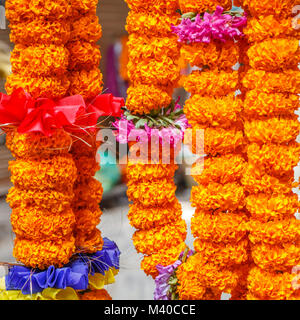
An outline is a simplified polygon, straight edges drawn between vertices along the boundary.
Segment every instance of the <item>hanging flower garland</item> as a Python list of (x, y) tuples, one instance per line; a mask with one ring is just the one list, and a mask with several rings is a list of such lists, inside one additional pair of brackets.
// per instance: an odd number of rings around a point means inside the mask
[[(6, 87), (8, 94), (14, 94), (10, 97), (2, 96), (1, 102), (4, 115), (9, 115), (8, 119), (3, 119), (2, 124), (6, 123), (20, 125), (18, 129), (8, 129), (7, 134), (7, 145), (17, 160), (10, 162), (10, 168), (14, 187), (10, 190), (7, 200), (13, 209), (12, 218), (13, 229), (16, 234), (14, 254), (17, 260), (30, 267), (43, 269), (51, 265), (61, 266), (67, 263), (75, 250), (75, 241), (72, 233), (75, 217), (70, 206), (73, 195), (72, 187), (76, 177), (76, 168), (72, 159), (68, 153), (72, 138), (63, 130), (58, 116), (49, 120), (41, 130), (52, 137), (48, 138), (38, 131), (35, 120), (39, 117), (34, 99), (41, 97), (51, 99), (62, 98), (66, 94), (69, 84), (67, 77), (67, 62), (68, 53), (65, 49), (66, 35), (62, 32), (62, 37), (53, 44), (48, 38), (45, 42), (43, 35), (47, 30), (35, 34), (36, 38), (31, 43), (27, 37), (29, 26), (22, 24), (22, 34), (12, 54), (12, 68), (14, 72), (7, 80)], [(6, 13), (12, 29), (21, 31), (21, 21), (33, 21), (42, 28), (43, 22), (55, 14), (62, 16), (63, 12), (68, 17), (70, 13), (70, 7), (67, 3), (49, 7), (49, 11), (45, 11), (43, 6), (29, 6), (26, 1), (21, 4), (11, 0), (6, 2)], [(42, 106), (39, 114), (44, 114), (47, 107), (46, 100)], [(39, 217), (39, 224), (33, 224), (32, 217)], [(60, 205), (55, 208), (56, 212), (51, 211), (54, 204), (60, 201)], [(48, 221), (47, 225), (52, 226), (48, 232), (46, 226), (40, 222)], [(64, 163), (66, 169), (62, 173), (59, 165)], [(12, 39), (17, 38), (17, 33), (13, 32)], [(31, 108), (35, 110), (25, 118)], [(72, 113), (77, 116), (78, 108)], [(22, 88), (26, 91), (16, 91)], [(57, 18), (58, 24), (61, 19)]]
[(205, 129), (204, 143), (205, 163), (203, 171), (201, 162), (195, 162), (192, 173), (199, 186), (192, 188), (191, 203), (197, 209), (191, 223), (192, 233), (196, 239), (194, 243), (195, 253), (184, 263), (179, 266), (176, 272), (176, 277), (178, 282), (177, 291), (179, 299), (193, 299), (197, 300), (208, 299), (220, 299), (222, 292), (231, 293), (233, 299), (244, 299), (246, 285), (245, 281), (249, 257), (248, 250), (247, 227), (247, 215), (244, 208), (244, 191), (240, 181), (245, 164), (243, 152), (244, 145), (243, 128), (241, 116), (242, 107), (241, 100), (234, 95), (237, 88), (239, 76), (232, 68), (239, 61), (239, 51), (236, 40), (243, 35), (242, 29), (246, 24), (247, 19), (240, 12), (224, 11), (231, 8), (231, 1), (180, 1), (180, 8), (183, 14), (181, 24), (172, 27), (173, 32), (178, 35), (178, 39), (182, 44), (182, 55), (186, 62), (198, 68), (182, 80), (184, 88), (192, 94), (191, 98), (187, 101), (184, 110), (192, 129), (188, 129), (187, 142), (196, 153), (195, 139), (197, 130)]
[[(99, 291), (106, 284), (113, 282), (119, 268), (119, 251), (116, 245), (107, 239), (102, 239), (96, 227), (99, 221), (99, 203), (103, 189), (89, 176), (97, 166), (95, 161), (87, 156), (96, 154), (93, 148), (79, 150), (84, 154), (83, 158), (73, 156), (68, 150), (76, 150), (76, 139), (82, 142), (82, 136), (92, 137), (93, 145), (97, 128), (97, 121), (100, 116), (119, 116), (124, 100), (110, 95), (101, 95), (101, 81), (100, 72), (96, 66), (86, 71), (83, 76), (86, 81), (80, 80), (79, 87), (73, 74), (68, 73), (68, 69), (72, 68), (80, 73), (81, 65), (100, 60), (100, 53), (96, 46), (88, 38), (96, 40), (102, 29), (95, 19), (97, 1), (85, 3), (73, 0), (72, 6), (64, 1), (40, 1), (31, 5), (26, 2), (16, 4), (14, 0), (6, 1), (6, 11), (12, 31), (11, 38), (17, 42), (12, 55), (12, 65), (13, 73), (7, 81), (6, 88), (10, 95), (0, 94), (0, 124), (7, 134), (7, 145), (16, 159), (9, 164), (14, 186), (9, 192), (7, 200), (12, 208), (11, 222), (16, 236), (13, 254), (17, 260), (26, 266), (10, 266), (6, 280), (0, 291), (1, 299), (79, 299), (78, 292), (83, 293), (92, 292), (85, 296), (86, 300), (99, 298), (106, 295)], [(89, 28), (82, 51), (78, 42), (82, 24), (88, 24)], [(70, 26), (71, 16), (84, 14), (83, 20)], [(79, 210), (74, 213), (73, 208)]]
[[(92, 133), (82, 131), (72, 145), (71, 152), (78, 171), (78, 175), (74, 185), (74, 191), (75, 197), (72, 205), (76, 219), (75, 231), (76, 245), (77, 249), (83, 252), (95, 252), (102, 249), (103, 244), (103, 240), (97, 226), (100, 222), (101, 211), (99, 205), (101, 201), (103, 191), (101, 183), (93, 178), (95, 174), (100, 168), (96, 160), (96, 155), (99, 145), (96, 141), (97, 130)], [(96, 15), (97, 1), (81, 1), (71, 1), (72, 9), (72, 21), (70, 39), (67, 45), (70, 53), (69, 66), (69, 78), (71, 83), (69, 91), (70, 95), (75, 94), (79, 94), (86, 98), (91, 98), (102, 91), (102, 75), (99, 69), (101, 55), (99, 47), (96, 43), (100, 38), (102, 34), (101, 26)], [(87, 36), (91, 33), (92, 37)]]
[(293, 280), (297, 275), (292, 273), (293, 267), (300, 264), (300, 221), (296, 219), (294, 215), (299, 208), (298, 196), (291, 189), (299, 184), (294, 182), (294, 175), (293, 168), (298, 165), (300, 148), (296, 141), (300, 126), (295, 112), (299, 107), (299, 73), (298, 69), (299, 57), (299, 31), (292, 28), (292, 8), (297, 4), (294, 0), (275, 1), (250, 1), (244, 0), (242, 2), (250, 18), (245, 33), (249, 44), (246, 52), (248, 60), (246, 68), (242, 78), (242, 83), (244, 87), (244, 105), (245, 133), (248, 143), (247, 153), (248, 161), (247, 167), (242, 181), (246, 192), (246, 207), (250, 214), (250, 219), (248, 227), (251, 246), (251, 254), (255, 264), (248, 275), (248, 300), (283, 300), (300, 299), (300, 292), (293, 285)]
[[(147, 2), (132, 0), (126, 0), (130, 10), (127, 20), (127, 29), (129, 33), (128, 48), (129, 53), (128, 74), (131, 86), (129, 87), (126, 105), (127, 109), (120, 121), (114, 124), (117, 129), (117, 136), (120, 142), (129, 142), (131, 154), (139, 153), (137, 142), (150, 148), (138, 161), (129, 161), (127, 169), (128, 185), (128, 199), (133, 202), (130, 206), (128, 217), (132, 226), (138, 229), (133, 236), (133, 241), (137, 250), (145, 255), (141, 265), (146, 274), (155, 278), (159, 273), (156, 267), (158, 265), (167, 266), (175, 262), (185, 248), (186, 224), (181, 218), (181, 207), (175, 196), (176, 187), (173, 178), (176, 168), (175, 157), (178, 152), (187, 123), (181, 112), (172, 100), (172, 92), (179, 78), (179, 68), (178, 64), (179, 52), (176, 36), (172, 35), (170, 28), (171, 23), (176, 24), (178, 17), (175, 12), (178, 7), (177, 0), (165, 1), (158, 0)], [(163, 158), (164, 151), (171, 162), (164, 163)], [(151, 149), (151, 142), (157, 146), (156, 151), (149, 152)], [(168, 140), (167, 144), (170, 150), (164, 145), (163, 140)], [(129, 136), (136, 135), (134, 142)]]

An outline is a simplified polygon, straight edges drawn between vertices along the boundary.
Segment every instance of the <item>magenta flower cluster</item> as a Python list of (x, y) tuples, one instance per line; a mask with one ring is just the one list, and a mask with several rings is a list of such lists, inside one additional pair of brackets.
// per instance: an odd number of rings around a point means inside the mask
[[(136, 141), (144, 143), (147, 143), (153, 140), (160, 144), (168, 143), (171, 147), (175, 147), (182, 143), (184, 136), (184, 132), (189, 126), (188, 122), (184, 114), (183, 114), (178, 117), (174, 123), (176, 126), (171, 126), (164, 128), (150, 128), (147, 123), (144, 126), (144, 128), (138, 129), (135, 126), (133, 120), (127, 120), (123, 114), (120, 119), (113, 123), (113, 127), (117, 129), (115, 133), (117, 141), (123, 144), (125, 144), (131, 141)], [(182, 108), (178, 104), (175, 109)]]
[(235, 39), (244, 35), (242, 31), (247, 24), (247, 16), (235, 16), (228, 14), (224, 14), (224, 10), (221, 6), (217, 6), (216, 10), (213, 14), (208, 13), (204, 13), (203, 18), (199, 13), (193, 21), (189, 18), (181, 20), (183, 21), (177, 26), (171, 25), (173, 33), (177, 34), (179, 38), (179, 42), (188, 43), (209, 43), (214, 40), (219, 40), (223, 42), (230, 40)]

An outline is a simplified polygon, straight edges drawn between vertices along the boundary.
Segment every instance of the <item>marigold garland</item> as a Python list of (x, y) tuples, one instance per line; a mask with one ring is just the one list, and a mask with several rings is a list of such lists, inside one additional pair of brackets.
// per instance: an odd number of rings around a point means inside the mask
[[(33, 128), (23, 131), (31, 133), (20, 134), (15, 122), (6, 128), (7, 145), (17, 160), (10, 162), (9, 168), (12, 174), (11, 179), (14, 185), (7, 198), (12, 208), (11, 222), (16, 236), (13, 253), (17, 260), (26, 265), (29, 273), (34, 272), (31, 268), (45, 270), (45, 275), (55, 267), (66, 267), (75, 251), (99, 254), (104, 242), (109, 246), (105, 252), (106, 265), (92, 266), (91, 276), (79, 273), (84, 270), (78, 269), (79, 278), (87, 283), (86, 288), (93, 290), (90, 294), (85, 291), (82, 298), (88, 300), (93, 299), (110, 298), (102, 289), (105, 284), (111, 283), (118, 268), (117, 264), (119, 252), (115, 244), (109, 244), (101, 238), (101, 233), (96, 227), (100, 221), (101, 212), (99, 205), (103, 190), (101, 184), (92, 177), (99, 168), (95, 158), (98, 145), (96, 141), (96, 129), (89, 134), (84, 130), (77, 129), (74, 135), (66, 131), (64, 125), (55, 123), (50, 131)], [(85, 99), (93, 99), (102, 92), (102, 76), (98, 66), (102, 56), (96, 43), (102, 31), (96, 16), (97, 1), (59, 0), (52, 1), (46, 0), (16, 3), (11, 0), (6, 2), (7, 16), (10, 20), (11, 38), (16, 44), (11, 60), (13, 73), (8, 79), (6, 84), (7, 92), (17, 99), (26, 97), (29, 111), (34, 98), (34, 103), (45, 102), (45, 113), (49, 116), (58, 98), (79, 94)], [(42, 293), (30, 297), (30, 299), (44, 299), (57, 300), (65, 298), (79, 300), (78, 294), (73, 290), (50, 290), (45, 283), (39, 287), (45, 289)], [(18, 299), (19, 292), (0, 292), (9, 299)], [(73, 116), (80, 117), (74, 105)], [(82, 34), (83, 25), (88, 26)], [(49, 121), (56, 121), (54, 115)], [(21, 88), (23, 96), (18, 96)], [(61, 107), (69, 99), (64, 99)], [(78, 20), (72, 25), (72, 19)], [(89, 105), (83, 103), (83, 109)], [(73, 136), (78, 139), (75, 143)], [(29, 299), (24, 295), (22, 299)], [(78, 102), (81, 97), (76, 97)]]
[(247, 300), (282, 300), (299, 299), (299, 290), (292, 286), (293, 279), (297, 276), (292, 274), (292, 268), (300, 264), (299, 221), (294, 216), (299, 208), (299, 203), (297, 195), (293, 193), (292, 188), (298, 186), (298, 182), (294, 182), (294, 173), (293, 169), (299, 161), (299, 144), (295, 141), (299, 133), (299, 123), (294, 113), (299, 107), (298, 95), (299, 89), (299, 72), (297, 68), (299, 60), (299, 31), (292, 27), (292, 10), (298, 1), (290, 0), (253, 1), (243, 0), (243, 4), (251, 18), (248, 26), (245, 31), (249, 45), (247, 51), (248, 63), (247, 70), (243, 76), (242, 83), (246, 90), (244, 99), (245, 103), (244, 115), (245, 121), (245, 134), (249, 143), (247, 152), (248, 162), (242, 181), (246, 191), (246, 206), (250, 214), (250, 220), (248, 224), (249, 238), (251, 245), (251, 254), (255, 265), (250, 271), (248, 277), (248, 289)]
[[(171, 32), (171, 24), (177, 23), (179, 16), (175, 13), (179, 3), (175, 0), (162, 1), (158, 0), (145, 3), (137, 0), (125, 0), (131, 10), (128, 15), (126, 28), (129, 34), (128, 47), (128, 75), (130, 83), (126, 105), (131, 114), (137, 117), (152, 114), (168, 107), (171, 103), (173, 90), (179, 79), (180, 70), (178, 65), (179, 51), (176, 37)], [(158, 264), (167, 266), (175, 262), (185, 248), (186, 224), (181, 218), (181, 206), (175, 196), (176, 187), (173, 180), (174, 173), (177, 167), (174, 163), (174, 156), (172, 156), (171, 163), (167, 164), (162, 163), (162, 143), (159, 143), (159, 151), (156, 157), (158, 161), (154, 164), (146, 163), (150, 158), (150, 151), (144, 159), (134, 163), (129, 162), (127, 167), (128, 189), (127, 193), (129, 200), (133, 202), (130, 206), (128, 217), (132, 226), (138, 229), (132, 238), (138, 252), (146, 254), (140, 266), (146, 273), (154, 278), (159, 274), (156, 268)], [(137, 151), (133, 142), (130, 150), (133, 154)]]
[[(9, 193), (7, 200), (13, 209), (12, 218), (12, 225), (17, 237), (15, 241), (14, 256), (27, 266), (45, 268), (51, 265), (62, 265), (67, 262), (75, 250), (73, 234), (73, 227), (75, 219), (74, 214), (70, 207), (73, 196), (72, 188), (76, 177), (76, 169), (74, 163), (68, 154), (68, 146), (70, 142), (70, 137), (62, 131), (57, 131), (55, 137), (50, 138), (44, 137), (40, 134), (20, 135), (15, 130), (7, 131), (7, 145), (17, 159), (9, 164), (14, 185)], [(56, 216), (58, 211), (61, 216)]]
[[(197, 160), (192, 169), (192, 174), (200, 186), (192, 187), (191, 201), (196, 210), (191, 223), (192, 232), (195, 238), (194, 247), (197, 252), (178, 268), (176, 273), (179, 285), (177, 289), (180, 299), (220, 299), (222, 292), (232, 293), (232, 298), (241, 299), (245, 296), (246, 288), (245, 274), (248, 270), (247, 266), (249, 259), (249, 242), (247, 236), (247, 224), (248, 218), (245, 208), (245, 194), (241, 181), (246, 162), (244, 157), (245, 141), (243, 130), (242, 107), (242, 102), (235, 93), (239, 83), (239, 72), (232, 69), (240, 59), (239, 43), (231, 41), (223, 42), (211, 39), (204, 43), (199, 41), (201, 32), (199, 25), (197, 30), (199, 38), (194, 40), (188, 37), (188, 21), (185, 30), (181, 32), (191, 41), (183, 44), (181, 51), (183, 58), (193, 66), (198, 67), (190, 75), (182, 77), (181, 82), (184, 87), (191, 95), (184, 107), (185, 114), (193, 128), (186, 130), (185, 140), (194, 152), (201, 156), (206, 155), (204, 162)], [(198, 16), (194, 19), (201, 19), (200, 14), (212, 13), (217, 9), (221, 11), (230, 9), (232, 1), (214, 1), (210, 0), (202, 1), (180, 0), (179, 4), (184, 18), (189, 19), (188, 15)], [(175, 33), (180, 34), (179, 28), (173, 28)], [(202, 143), (204, 150), (198, 148)], [(209, 29), (209, 22), (205, 28)]]
[[(78, 172), (78, 177), (74, 185), (74, 200), (72, 204), (76, 219), (75, 231), (76, 247), (82, 252), (87, 252), (92, 253), (101, 250), (103, 243), (101, 232), (97, 229), (102, 213), (99, 207), (102, 197), (103, 189), (101, 183), (92, 177), (101, 168), (96, 161), (96, 155), (99, 145), (96, 141), (96, 132), (89, 135), (81, 132), (70, 150)], [(86, 1), (71, 0), (73, 14), (72, 18), (71, 35), (70, 40), (67, 45), (70, 53), (69, 67), (69, 78), (71, 83), (68, 95), (79, 94), (90, 100), (102, 92), (102, 74), (99, 69), (99, 65), (101, 57), (100, 48), (96, 43), (100, 38), (102, 34), (102, 29), (96, 14), (98, 0)]]

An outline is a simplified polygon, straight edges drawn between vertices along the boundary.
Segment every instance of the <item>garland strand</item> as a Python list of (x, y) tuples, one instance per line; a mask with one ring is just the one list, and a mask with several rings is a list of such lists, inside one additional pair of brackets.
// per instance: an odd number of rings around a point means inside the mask
[[(68, 153), (72, 141), (69, 135), (62, 130), (56, 130), (51, 138), (38, 133), (28, 134), (20, 134), (15, 130), (8, 130), (7, 135), (7, 146), (17, 160), (10, 162), (11, 179), (14, 186), (9, 192), (7, 200), (12, 208), (11, 220), (16, 237), (13, 254), (17, 260), (30, 267), (43, 269), (53, 265), (58, 267), (67, 263), (75, 250), (75, 240), (73, 236), (73, 228), (75, 221), (75, 217), (71, 207), (71, 202), (73, 198), (73, 186), (77, 173), (76, 167), (72, 158)], [(52, 99), (59, 98), (65, 95), (69, 86), (67, 71), (68, 51), (65, 46), (70, 27), (67, 21), (71, 13), (69, 2), (61, 1), (52, 1), (47, 10), (39, 1), (32, 4), (27, 1), (7, 0), (6, 5), (6, 14), (10, 22), (11, 34), (11, 40), (17, 42), (11, 58), (13, 74), (7, 78), (6, 89), (9, 94), (19, 88), (23, 88), (35, 98), (40, 97)]]
[[(243, 27), (246, 19), (241, 16), (236, 17), (230, 12), (222, 12), (231, 8), (231, 1), (185, 1), (179, 1), (183, 17), (181, 24), (172, 28), (183, 43), (181, 51), (183, 59), (191, 65), (197, 67), (190, 75), (183, 78), (182, 82), (185, 89), (191, 93), (191, 98), (185, 103), (184, 112), (193, 128), (187, 130), (187, 136), (186, 140), (195, 154), (197, 150), (196, 137), (197, 130), (205, 129), (204, 144), (205, 162), (198, 161), (194, 164), (192, 174), (199, 185), (192, 188), (191, 201), (196, 210), (191, 222), (192, 233), (195, 238), (194, 245), (196, 253), (188, 258), (187, 262), (180, 265), (176, 273), (178, 281), (177, 291), (179, 299), (212, 300), (221, 298), (222, 292), (231, 293), (233, 299), (242, 299), (245, 294), (246, 280), (249, 258), (249, 252), (247, 234), (247, 215), (244, 202), (244, 190), (241, 184), (242, 173), (245, 165), (243, 126), (241, 117), (242, 105), (241, 101), (235, 94), (238, 85), (239, 73), (231, 69), (239, 61), (239, 50), (234, 38), (242, 34), (239, 28)], [(223, 21), (222, 27), (218, 32), (219, 22)]]
[[(179, 68), (178, 64), (179, 52), (176, 37), (171, 33), (170, 25), (177, 22), (178, 18), (176, 14), (177, 0), (165, 1), (160, 0), (148, 1), (126, 0), (130, 9), (127, 21), (127, 30), (129, 34), (128, 46), (129, 50), (128, 74), (131, 85), (128, 90), (128, 96), (126, 106), (131, 114), (127, 120), (135, 119), (135, 115), (142, 120), (136, 123), (137, 128), (142, 128), (148, 132), (155, 126), (170, 127), (170, 123), (174, 123), (161, 110), (168, 107), (172, 101), (172, 92), (179, 78)], [(175, 196), (176, 187), (172, 178), (177, 168), (174, 158), (174, 144), (170, 154), (171, 164), (164, 164), (162, 160), (163, 145), (160, 141), (157, 155), (152, 153), (152, 157), (156, 155), (157, 163), (153, 164), (149, 163), (151, 156), (149, 152), (139, 163), (129, 162), (127, 171), (128, 183), (128, 199), (134, 203), (130, 205), (128, 217), (132, 226), (138, 229), (133, 236), (133, 241), (137, 251), (145, 255), (141, 265), (146, 274), (155, 278), (159, 273), (156, 267), (158, 264), (165, 266), (174, 263), (185, 249), (186, 225), (181, 218), (182, 213), (181, 206)], [(131, 153), (135, 152), (135, 143), (130, 143)], [(171, 115), (175, 114), (173, 105), (170, 110)], [(148, 147), (151, 151), (150, 141)], [(157, 116), (157, 120), (153, 119)]]
[(248, 227), (250, 233), (249, 238), (251, 242), (251, 252), (254, 263), (248, 277), (248, 300), (283, 300), (300, 299), (300, 291), (292, 285), (296, 275), (292, 273), (293, 267), (300, 265), (300, 221), (293, 216), (299, 207), (298, 196), (291, 191), (294, 186), (294, 173), (293, 168), (298, 164), (300, 148), (296, 141), (300, 126), (295, 113), (299, 106), (299, 73), (298, 66), (300, 53), (299, 46), (299, 31), (292, 28), (292, 9), (298, 2), (293, 0), (250, 1), (244, 0), (243, 4), (250, 18), (246, 33), (248, 45), (246, 49), (247, 59), (242, 81), (244, 88), (244, 103), (245, 133), (248, 143), (247, 153), (248, 161), (247, 168), (243, 177), (243, 183), (246, 193), (246, 206), (251, 215)]
[[(96, 141), (96, 132), (83, 133), (79, 134), (78, 139), (75, 138), (71, 150), (71, 154), (76, 165), (78, 173), (77, 179), (74, 185), (74, 192), (75, 196), (72, 206), (76, 217), (75, 234), (77, 250), (81, 252), (88, 252), (92, 253), (101, 250), (103, 243), (100, 230), (96, 228), (100, 221), (100, 217), (102, 213), (99, 207), (102, 197), (103, 190), (101, 183), (94, 178), (95, 173), (100, 169), (99, 165), (96, 160), (96, 155), (99, 145)], [(92, 98), (102, 91), (102, 75), (99, 69), (101, 55), (99, 47), (96, 43), (100, 38), (103, 33), (96, 14), (97, 5), (98, 1), (85, 0), (85, 1), (72, 0), (72, 14), (71, 35), (67, 47), (70, 53), (69, 66), (69, 74), (70, 84), (69, 95), (79, 94), (87, 99)]]

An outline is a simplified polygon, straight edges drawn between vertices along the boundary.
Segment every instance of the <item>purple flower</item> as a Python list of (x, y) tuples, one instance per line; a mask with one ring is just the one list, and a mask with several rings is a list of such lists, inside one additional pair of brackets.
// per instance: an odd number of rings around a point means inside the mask
[(183, 264), (182, 263), (179, 259), (173, 264), (165, 267), (159, 264), (156, 267), (160, 274), (156, 277), (155, 282), (156, 286), (154, 294), (154, 300), (170, 300), (171, 298), (169, 292), (170, 286), (168, 283), (170, 278), (179, 265)]
[(179, 42), (190, 43), (209, 43), (214, 40), (218, 40), (224, 42), (228, 40), (231, 40), (244, 35), (242, 30), (247, 24), (247, 17), (245, 16), (240, 17), (234, 16), (227, 14), (223, 14), (224, 9), (220, 6), (217, 6), (216, 10), (213, 14), (208, 13), (204, 13), (203, 18), (198, 14), (193, 21), (189, 19), (183, 19), (181, 23), (177, 26), (171, 25), (173, 33), (177, 34), (179, 38)]
[[(171, 295), (170, 291), (169, 291), (171, 287), (169, 283), (171, 276), (173, 276), (177, 268), (183, 263), (182, 260), (184, 253), (185, 252), (182, 252), (179, 257), (179, 259), (172, 264), (168, 266), (157, 265), (156, 267), (159, 273), (160, 274), (156, 277), (155, 282), (156, 286), (154, 294), (154, 300), (171, 300)], [(186, 257), (187, 258), (193, 254), (194, 252), (190, 249)]]

